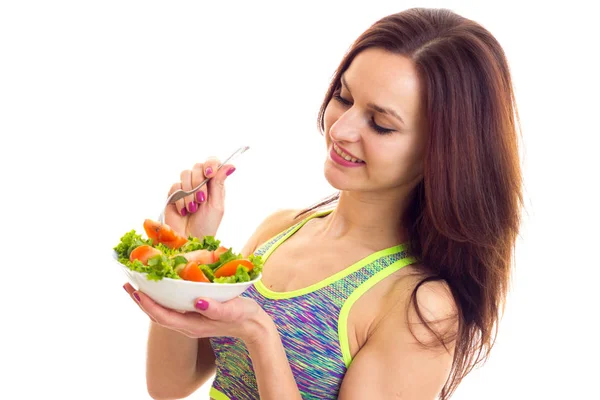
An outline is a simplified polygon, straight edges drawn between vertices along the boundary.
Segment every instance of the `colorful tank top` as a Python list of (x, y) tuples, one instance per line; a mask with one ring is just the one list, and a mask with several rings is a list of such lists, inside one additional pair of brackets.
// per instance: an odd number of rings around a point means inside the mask
[[(402, 244), (378, 251), (324, 280), (305, 288), (287, 292), (272, 292), (260, 280), (241, 295), (253, 299), (272, 317), (278, 329), (295, 379), (303, 399), (336, 399), (344, 376), (352, 360), (349, 344), (347, 326), (351, 307), (367, 290), (400, 268), (415, 262), (414, 258), (407, 256), (406, 245)], [(237, 338), (225, 337), (210, 338), (216, 359), (216, 375), (209, 395), (216, 400), (236, 400), (259, 399), (258, 387), (249, 355), (244, 343)], [(330, 214), (330, 209), (312, 215), (266, 242), (254, 252), (266, 261), (276, 248), (301, 228), (308, 220)]]

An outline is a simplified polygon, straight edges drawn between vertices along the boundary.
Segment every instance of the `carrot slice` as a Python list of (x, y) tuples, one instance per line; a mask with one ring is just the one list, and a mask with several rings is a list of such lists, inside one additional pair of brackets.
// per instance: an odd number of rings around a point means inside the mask
[(130, 261), (139, 260), (146, 266), (148, 262), (148, 259), (154, 256), (162, 254), (160, 250), (154, 248), (148, 245), (141, 245), (133, 250), (130, 255)]
[(242, 265), (250, 270), (252, 270), (254, 266), (249, 260), (245, 259), (241, 259), (237, 260), (233, 260), (226, 263), (221, 266), (216, 270), (214, 274), (215, 278), (230, 276), (235, 275), (238, 265)]

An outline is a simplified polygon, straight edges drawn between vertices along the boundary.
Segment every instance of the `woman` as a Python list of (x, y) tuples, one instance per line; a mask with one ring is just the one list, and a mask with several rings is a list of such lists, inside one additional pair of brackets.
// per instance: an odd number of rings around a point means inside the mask
[[(486, 29), (447, 10), (413, 9), (379, 20), (357, 39), (335, 73), (319, 113), (319, 123), (329, 154), (324, 166), (326, 178), (340, 193), (306, 211), (288, 210), (274, 213), (260, 225), (241, 252), (261, 254), (266, 259), (262, 280), (241, 297), (222, 304), (209, 299), (197, 299), (197, 313), (178, 313), (161, 307), (129, 285), (124, 286), (152, 320), (148, 342), (147, 379), (149, 393), (155, 398), (182, 398), (191, 394), (217, 371), (211, 394), (214, 399), (345, 399), (386, 398), (418, 399), (449, 398), (463, 377), (489, 353), (506, 294), (513, 249), (520, 221), (521, 181), (515, 121), (517, 117), (509, 70), (501, 47)], [(210, 159), (181, 174), (181, 180), (170, 189), (189, 189), (207, 177), (212, 178), (206, 190), (169, 208), (166, 222), (182, 233), (198, 236), (215, 235), (223, 214), (224, 180), (235, 169), (230, 164), (215, 174), (218, 160)]]

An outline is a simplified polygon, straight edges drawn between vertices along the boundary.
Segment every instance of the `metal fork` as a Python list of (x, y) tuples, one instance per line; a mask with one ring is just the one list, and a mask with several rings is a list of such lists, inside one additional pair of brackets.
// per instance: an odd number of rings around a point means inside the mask
[[(168, 198), (166, 202), (158, 219), (161, 224), (165, 223), (164, 222), (164, 216), (166, 208), (169, 204), (172, 204), (181, 199), (189, 195), (195, 194), (198, 190), (202, 188), (211, 178), (207, 178), (198, 185), (198, 186), (193, 189), (189, 191), (185, 191), (180, 189), (172, 193)], [(217, 171), (221, 169), (226, 163), (232, 160), (236, 157), (242, 154), (249, 149), (249, 146), (243, 146), (237, 150), (220, 164), (217, 168)]]

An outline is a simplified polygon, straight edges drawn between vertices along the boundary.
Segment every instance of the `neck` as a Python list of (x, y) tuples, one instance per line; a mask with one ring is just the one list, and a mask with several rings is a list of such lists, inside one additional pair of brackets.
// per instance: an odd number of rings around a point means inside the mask
[(411, 189), (399, 190), (392, 193), (375, 193), (342, 191), (336, 208), (329, 216), (324, 219), (322, 227), (319, 231), (318, 235), (325, 239), (335, 240), (340, 239), (355, 241), (375, 247), (388, 247), (407, 241), (408, 237), (403, 226), (403, 218), (410, 199)]

